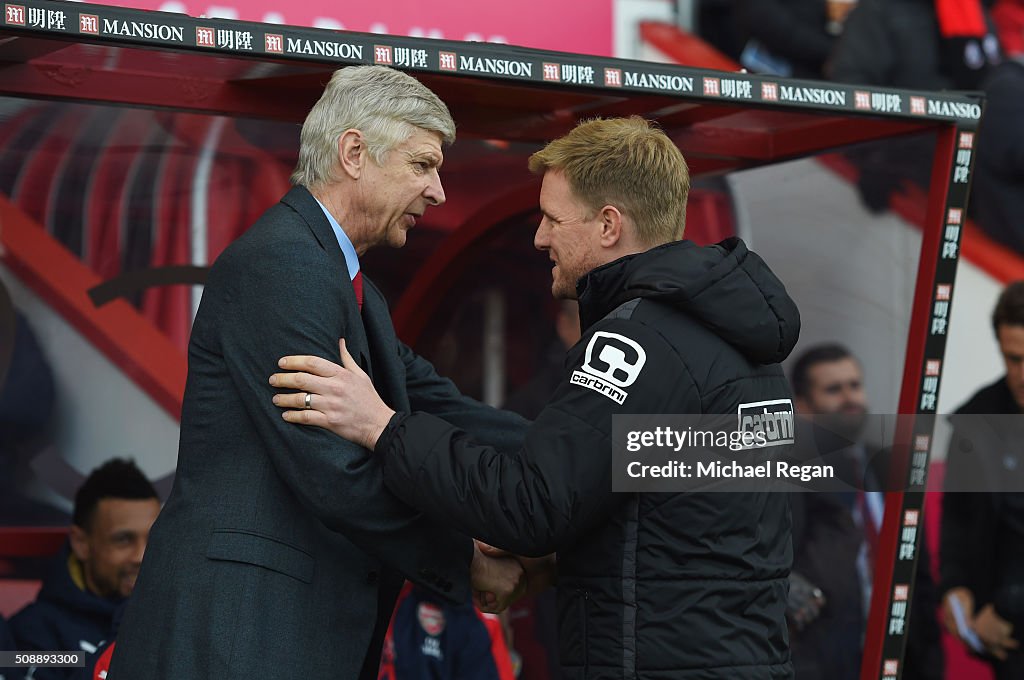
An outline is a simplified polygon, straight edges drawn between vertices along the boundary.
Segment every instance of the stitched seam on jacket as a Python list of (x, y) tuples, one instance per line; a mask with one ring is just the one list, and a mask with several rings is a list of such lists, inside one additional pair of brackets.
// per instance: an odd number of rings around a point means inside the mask
[(626, 506), (625, 536), (622, 564), (623, 623), (622, 629), (623, 641), (623, 680), (634, 680), (637, 676), (636, 621), (637, 613), (636, 583), (639, 511), (639, 500), (636, 494), (632, 494)]

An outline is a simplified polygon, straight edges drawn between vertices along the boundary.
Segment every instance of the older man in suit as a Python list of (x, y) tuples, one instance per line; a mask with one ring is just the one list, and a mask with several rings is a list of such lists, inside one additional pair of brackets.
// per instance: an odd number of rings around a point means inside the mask
[(272, 402), (273, 388), (266, 380), (280, 357), (303, 347), (306, 354), (337, 358), (341, 336), (385, 399), (398, 409), (429, 411), (506, 449), (519, 446), (526, 422), (463, 397), (425, 361), (397, 340), (383, 296), (359, 271), (359, 257), (377, 244), (400, 248), (423, 211), (446, 200), (439, 177), (443, 144), (454, 140), (454, 124), (442, 100), (412, 77), (384, 67), (353, 67), (337, 71), (302, 127), (300, 153), (291, 191), (221, 255), (212, 268), (192, 332), (175, 489), (153, 529), (135, 592), (122, 624), (109, 676), (112, 680), (283, 677), (310, 679), (376, 678), (380, 647), (404, 577), (453, 603), (467, 601), (471, 587), (506, 600), (520, 587), (519, 564), (483, 557), (469, 538), (433, 523), (384, 488), (380, 462), (365, 450), (318, 428), (296, 428), (284, 421)]

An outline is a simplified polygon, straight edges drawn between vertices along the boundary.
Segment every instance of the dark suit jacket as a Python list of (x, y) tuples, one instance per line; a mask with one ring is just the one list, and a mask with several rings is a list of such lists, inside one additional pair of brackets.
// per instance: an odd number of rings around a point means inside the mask
[(360, 315), (338, 242), (320, 207), (305, 188), (295, 188), (222, 254), (212, 268), (192, 332), (176, 480), (172, 494), (152, 530), (141, 573), (120, 630), (110, 674), (111, 680), (285, 677), (308, 679), (375, 678), (380, 646), (404, 576), (451, 602), (466, 601), (471, 540), (432, 523), (384, 488), (380, 463), (369, 452), (322, 429), (287, 424), (271, 401), (274, 391), (267, 382), (281, 355), (306, 353), (338, 360), (337, 338), (345, 337), (350, 352), (371, 376), (382, 398), (396, 411), (427, 410), (504, 448), (519, 447), (526, 421), (461, 396), (451, 382), (438, 376), (430, 364), (397, 341), (383, 297), (375, 286), (364, 280), (365, 304)]

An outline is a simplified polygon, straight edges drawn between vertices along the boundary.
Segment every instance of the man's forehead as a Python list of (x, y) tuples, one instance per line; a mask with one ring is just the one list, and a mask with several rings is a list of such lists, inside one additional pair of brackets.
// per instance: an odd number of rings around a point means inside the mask
[(156, 498), (140, 499), (130, 499), (107, 497), (99, 500), (96, 507), (95, 518), (108, 525), (122, 524), (150, 516), (155, 511), (159, 511), (159, 502)]
[(848, 379), (861, 377), (861, 369), (859, 363), (851, 357), (846, 357), (832, 361), (826, 361), (820, 362), (811, 367), (810, 372), (813, 379), (822, 384)]
[(420, 129), (416, 129), (411, 136), (402, 143), (399, 147), (412, 153), (432, 153), (438, 156), (442, 156), (442, 138), (440, 134), (436, 132)]
[(1024, 326), (1004, 324), (999, 327), (998, 339), (1001, 348), (1004, 353), (1008, 353), (1024, 355)]

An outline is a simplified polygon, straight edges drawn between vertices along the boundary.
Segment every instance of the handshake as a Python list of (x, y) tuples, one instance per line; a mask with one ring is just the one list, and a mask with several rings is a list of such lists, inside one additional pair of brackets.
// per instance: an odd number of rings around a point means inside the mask
[(517, 600), (526, 595), (534, 595), (555, 584), (557, 574), (555, 554), (537, 558), (520, 557), (474, 539), (474, 553), (470, 569), (470, 577), (474, 603), (484, 613), (501, 613)]

